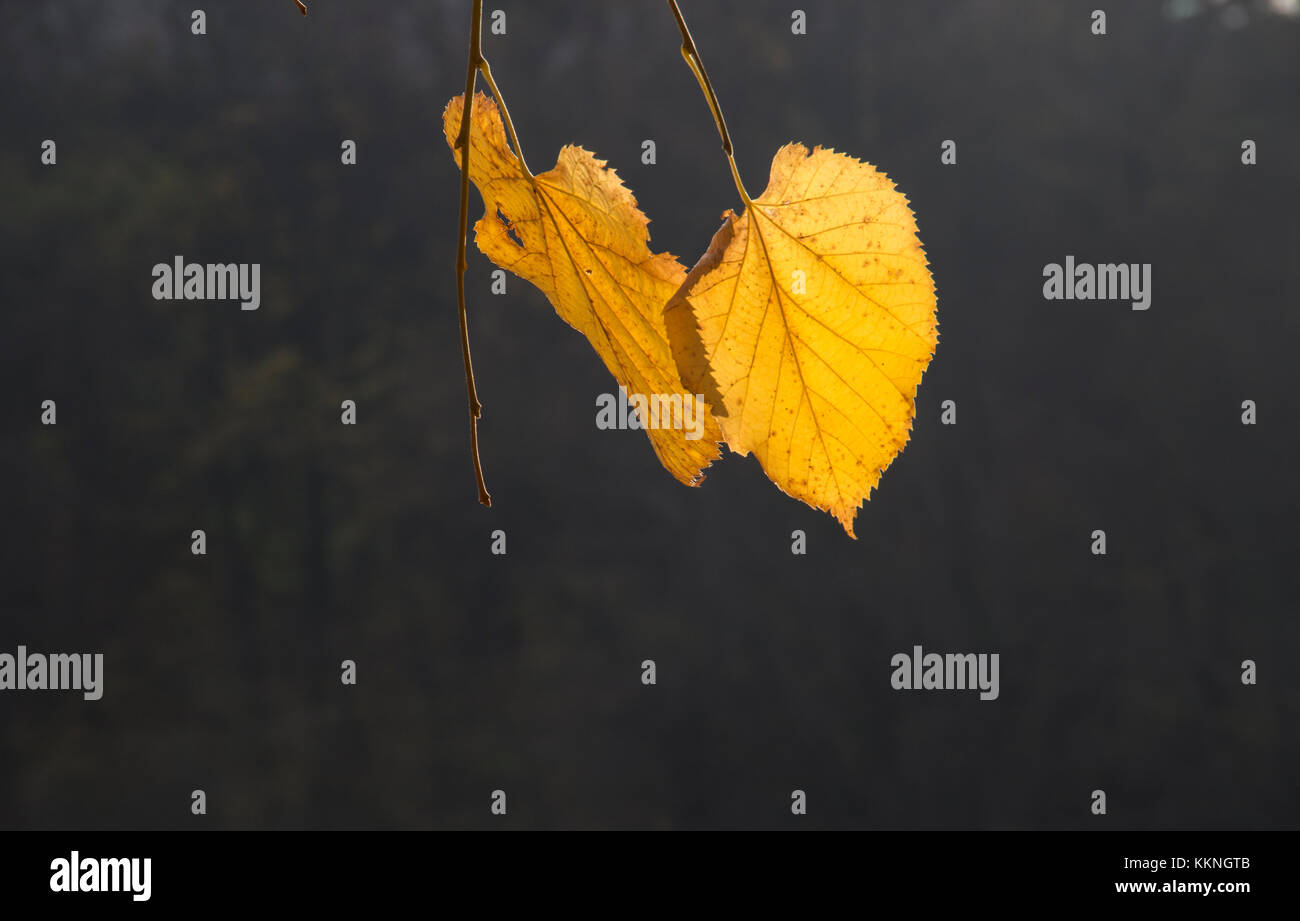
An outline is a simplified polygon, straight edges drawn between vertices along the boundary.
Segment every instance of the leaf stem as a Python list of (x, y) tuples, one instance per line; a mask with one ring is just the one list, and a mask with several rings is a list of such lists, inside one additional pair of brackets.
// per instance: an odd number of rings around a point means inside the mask
[(481, 52), (482, 0), (472, 0), (470, 44), (464, 103), (456, 147), (461, 152), (461, 178), (457, 267), (458, 314), (470, 417), (471, 448), (480, 504), (491, 507), (491, 497), (486, 487), (479, 454), (477, 423), (483, 409), (477, 396), (470, 349), (465, 291), (467, 264), (470, 140), (470, 130), (476, 77), (481, 65), (485, 65)]
[(480, 54), (479, 59), (479, 70), (482, 74), (498, 104), (511, 143), (525, 175), (532, 181), (534, 177), (527, 165), (503, 96), (499, 90), (492, 76), (489, 62)]
[(713, 116), (722, 141), (722, 148), (728, 160), (735, 184), (742, 199), (747, 207), (751, 206), (752, 202), (740, 178), (735, 161), (731, 139), (717, 98), (695, 44), (676, 0), (668, 0), (683, 39), (681, 54), (694, 74), (705, 96)]

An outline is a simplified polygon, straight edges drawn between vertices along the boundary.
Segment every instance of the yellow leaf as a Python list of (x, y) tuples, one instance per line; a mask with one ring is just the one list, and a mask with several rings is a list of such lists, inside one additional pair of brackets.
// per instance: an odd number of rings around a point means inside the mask
[[(471, 127), (470, 177), (485, 201), (485, 215), (474, 225), (477, 246), (492, 262), (532, 283), (543, 292), (561, 317), (586, 337), (632, 401), (639, 394), (665, 408), (656, 429), (643, 414), (642, 421), (659, 460), (678, 481), (694, 486), (703, 478), (701, 471), (720, 455), (721, 432), (706, 403), (698, 400), (703, 423), (702, 438), (691, 427), (693, 396), (683, 386), (667, 340), (663, 306), (685, 279), (685, 269), (669, 254), (652, 254), (648, 247), (647, 219), (614, 171), (581, 147), (564, 146), (553, 170), (530, 177), (508, 142), (499, 110), (490, 96), (475, 94)], [(455, 147), (463, 109), (463, 95), (450, 100), (443, 114), (444, 133), (458, 165), (461, 157)], [(673, 396), (682, 400), (667, 412)]]
[(906, 198), (875, 167), (834, 151), (791, 144), (777, 151), (766, 190), (739, 219), (729, 210), (706, 252), (665, 310), (673, 352), (686, 385), (707, 395), (730, 449), (742, 454), (754, 453), (769, 478), (788, 494), (835, 516), (852, 538), (856, 510), (909, 439), (917, 387), (938, 342), (934, 287)]

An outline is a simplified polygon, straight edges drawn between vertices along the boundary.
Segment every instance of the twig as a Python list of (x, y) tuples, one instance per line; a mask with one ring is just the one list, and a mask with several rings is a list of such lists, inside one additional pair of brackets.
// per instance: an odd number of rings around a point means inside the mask
[(303, 15), (307, 15), (307, 8), (305, 4), (300, 0), (294, 0)]
[(719, 103), (704, 66), (676, 0), (668, 0), (683, 39), (681, 53), (694, 74), (705, 95), (721, 137), (723, 150), (728, 160), (736, 187), (746, 206), (751, 206), (752, 202), (740, 178), (734, 157), (732, 144)]
[(482, 0), (473, 0), (469, 57), (464, 102), (456, 147), (461, 153), (461, 177), (457, 271), (458, 311), (470, 417), (471, 448), (480, 504), (491, 507), (491, 498), (485, 483), (479, 454), (477, 422), (483, 411), (477, 396), (472, 364), (468, 328), (465, 287), (467, 267), (467, 256), (470, 150), (470, 131), (476, 76), (482, 66), (486, 64), (481, 53)]

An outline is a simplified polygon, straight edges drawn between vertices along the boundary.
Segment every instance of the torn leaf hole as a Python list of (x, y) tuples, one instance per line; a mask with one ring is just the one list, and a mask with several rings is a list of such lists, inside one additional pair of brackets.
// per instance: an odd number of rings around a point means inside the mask
[(498, 208), (495, 215), (505, 228), (510, 239), (521, 248), (523, 248), (522, 241), (509, 218)]

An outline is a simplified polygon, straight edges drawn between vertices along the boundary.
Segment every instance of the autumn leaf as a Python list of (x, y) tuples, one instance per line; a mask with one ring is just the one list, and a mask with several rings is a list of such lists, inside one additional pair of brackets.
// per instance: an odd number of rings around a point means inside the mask
[[(532, 177), (509, 144), (499, 111), (492, 98), (478, 92), (472, 110), (469, 176), (485, 200), (485, 214), (475, 225), (475, 242), (493, 263), (532, 283), (544, 293), (560, 317), (585, 336), (630, 397), (695, 400), (683, 385), (667, 339), (663, 307), (685, 279), (685, 269), (671, 254), (653, 254), (648, 247), (648, 222), (631, 193), (607, 164), (579, 146), (564, 146), (554, 169)], [(645, 429), (658, 458), (671, 475), (689, 486), (702, 480), (702, 470), (720, 455), (721, 433), (707, 406), (702, 404), (703, 437), (686, 425), (670, 427), (661, 419), (659, 427)], [(459, 166), (455, 148), (464, 102), (463, 94), (449, 101), (443, 115), (444, 134)]]
[(769, 478), (788, 494), (835, 516), (852, 538), (856, 511), (909, 439), (916, 389), (938, 342), (934, 287), (907, 200), (884, 174), (867, 164), (832, 150), (793, 144), (781, 148), (773, 160), (768, 187), (739, 218), (729, 211), (709, 247), (665, 309), (673, 353), (685, 383), (707, 397), (730, 448), (740, 454), (754, 453)]

